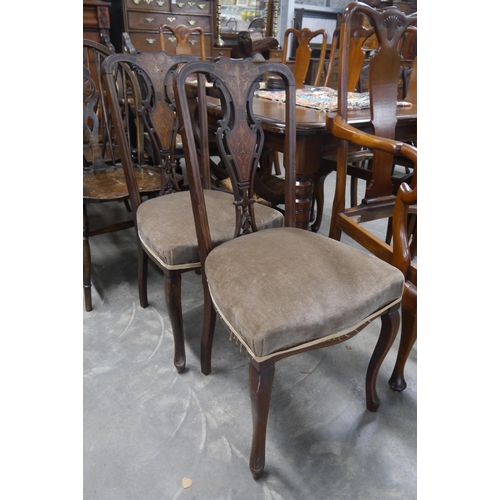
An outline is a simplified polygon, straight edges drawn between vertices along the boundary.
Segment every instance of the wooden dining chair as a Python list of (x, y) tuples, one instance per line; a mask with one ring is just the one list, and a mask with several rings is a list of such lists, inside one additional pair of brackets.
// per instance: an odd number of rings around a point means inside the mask
[(328, 35), (325, 29), (320, 29), (312, 31), (308, 28), (297, 29), (293, 28), (289, 28), (284, 32), (283, 63), (287, 63), (288, 59), (288, 51), (292, 39), (297, 45), (294, 59), (293, 72), (295, 77), (297, 89), (304, 87), (312, 56), (312, 52), (311, 41), (316, 37), (321, 36), (321, 44), (317, 70), (313, 78), (313, 85), (318, 86), (320, 82), (326, 56)]
[[(365, 58), (364, 44), (373, 34), (373, 29), (363, 25), (359, 25), (352, 28), (351, 33), (348, 58), (347, 85), (348, 92), (358, 92), (359, 81)], [(336, 170), (336, 156), (323, 157), (320, 167), (313, 177), (313, 198), (311, 218), (311, 230), (317, 232), (321, 226), (324, 207), (324, 184), (327, 176)], [(371, 154), (361, 148), (351, 147), (348, 156), (348, 174), (350, 178), (351, 200), (357, 200), (357, 179), (359, 174), (364, 180), (369, 175), (367, 165), (371, 158)], [(332, 84), (332, 78), (336, 68), (338, 71), (338, 57), (340, 34), (340, 28), (336, 28), (333, 34), (325, 76), (324, 85), (328, 86)]]
[[(350, 145), (370, 147), (362, 141), (363, 135), (348, 124), (347, 94), (348, 90), (347, 84), (348, 76), (346, 71), (350, 38), (350, 30), (357, 15), (361, 14), (367, 18), (374, 28), (379, 47), (370, 57), (369, 84), (371, 120), (374, 137), (394, 139), (397, 120), (398, 87), (401, 71), (401, 58), (397, 44), (409, 27), (416, 25), (417, 13), (407, 15), (395, 7), (389, 7), (380, 11), (362, 3), (351, 3), (345, 9), (342, 20), (338, 111), (333, 122), (332, 133), (340, 139), (336, 161), (337, 173), (329, 237), (340, 240), (342, 234), (346, 234), (368, 250), (387, 262), (393, 260), (393, 251), (387, 242), (374, 243), (370, 222), (392, 218), (397, 194), (402, 184), (392, 175), (395, 157), (400, 155), (374, 150), (371, 165), (371, 176), (363, 199), (355, 207), (346, 207), (346, 183), (348, 172), (348, 157)], [(416, 251), (416, 233), (407, 226), (404, 231), (409, 244), (405, 274), (406, 282), (402, 305), (403, 312), (401, 350), (390, 384), (394, 390), (403, 390), (406, 386), (403, 374), (404, 364), (416, 337), (416, 291), (417, 281), (416, 264), (410, 260)], [(401, 155), (411, 162), (413, 169), (409, 199), (413, 196), (414, 200), (407, 208), (407, 224), (416, 216), (416, 150), (408, 144), (405, 150), (413, 153)], [(394, 234), (394, 246), (403, 233), (399, 230), (398, 235)]]
[[(253, 435), (249, 463), (254, 479), (260, 478), (264, 470), (267, 421), (276, 362), (291, 355), (340, 343), (355, 335), (376, 318), (381, 317), (381, 333), (368, 366), (366, 377), (366, 406), (371, 411), (376, 411), (379, 405), (376, 383), (378, 371), (397, 333), (399, 322), (399, 307), (405, 278), (399, 269), (366, 252), (319, 234), (295, 228), (295, 164), (296, 158), (295, 83), (292, 71), (281, 63), (263, 63), (256, 65), (248, 59), (240, 60), (221, 58), (213, 62), (194, 61), (178, 69), (173, 79), (181, 131), (186, 148), (186, 158), (192, 206), (198, 241), (204, 290), (204, 317), (201, 346), (201, 371), (207, 375), (211, 372), (211, 353), (217, 312), (231, 333), (242, 345), (249, 357), (249, 386), (253, 420)], [(282, 78), (286, 91), (286, 121), (284, 159), (286, 174), (285, 227), (259, 231), (255, 222), (258, 205), (253, 199), (253, 181), (263, 146), (264, 132), (258, 119), (252, 112), (253, 95), (266, 73), (272, 73)], [(222, 104), (215, 131), (221, 156), (232, 180), (233, 194), (227, 201), (233, 213), (233, 238), (217, 246), (214, 232), (218, 227), (210, 218), (208, 197), (199, 175), (206, 167), (200, 162), (186, 87), (189, 77), (203, 74), (218, 92)], [(402, 239), (398, 244), (398, 256), (403, 255), (408, 240)], [(208, 119), (203, 118), (198, 121), (204, 126)], [(398, 143), (392, 147), (396, 150), (402, 145)]]
[[(172, 174), (172, 146), (177, 130), (177, 113), (171, 79), (174, 70), (177, 66), (198, 59), (194, 56), (178, 55), (169, 55), (165, 52), (141, 52), (136, 55), (119, 54), (108, 57), (103, 64), (105, 88), (109, 94), (111, 112), (128, 189), (138, 242), (138, 280), (140, 303), (142, 307), (148, 307), (147, 286), (147, 268), (149, 259), (164, 272), (165, 299), (174, 339), (174, 363), (179, 373), (185, 370), (185, 354), (181, 294), (181, 274), (201, 268), (195, 227), (190, 204), (190, 194), (186, 191), (177, 191), (171, 183), (166, 195), (142, 201), (134, 173), (136, 166), (136, 152), (128, 137), (127, 132), (132, 122), (135, 130), (143, 130), (149, 140), (151, 149), (160, 155)], [(226, 203), (232, 196), (227, 193), (210, 189), (210, 174), (203, 175), (210, 220), (215, 229), (213, 236), (216, 244), (232, 238), (234, 230), (234, 209)], [(257, 225), (262, 228), (283, 226), (283, 216), (275, 210), (260, 205), (255, 212)], [(116, 90), (119, 78), (125, 83), (129, 99), (122, 100)]]
[[(201, 27), (189, 27), (183, 24), (172, 26), (167, 24), (163, 24), (159, 28), (160, 47), (162, 51), (166, 51), (170, 53), (189, 55), (195, 55), (204, 60), (206, 59), (204, 32)], [(191, 36), (197, 32), (198, 36)], [(166, 39), (168, 31), (170, 34), (167, 39)], [(168, 50), (171, 46), (172, 50)]]
[[(128, 192), (122, 168), (114, 129), (110, 121), (108, 100), (103, 88), (101, 65), (105, 58), (114, 53), (103, 45), (93, 41), (84, 39), (83, 44), (83, 207), (83, 283), (85, 307), (86, 311), (92, 311), (91, 251), (89, 239), (95, 236), (132, 227), (134, 223), (128, 202)], [(106, 202), (121, 202), (124, 208), (122, 218), (108, 225), (98, 225), (88, 214), (87, 205)], [(148, 169), (148, 175), (140, 175), (142, 170), (137, 171), (139, 191), (144, 194), (158, 193), (161, 189), (161, 175), (159, 171)]]

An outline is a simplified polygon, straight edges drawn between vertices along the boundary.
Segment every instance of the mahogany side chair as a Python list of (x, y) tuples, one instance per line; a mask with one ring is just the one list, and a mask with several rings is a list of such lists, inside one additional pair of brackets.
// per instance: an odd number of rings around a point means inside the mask
[[(143, 308), (148, 306), (146, 279), (149, 259), (163, 271), (166, 304), (174, 339), (174, 364), (179, 373), (185, 370), (185, 354), (181, 294), (181, 274), (197, 269), (201, 266), (189, 192), (175, 190), (172, 184), (166, 195), (142, 201), (134, 173), (135, 164), (135, 149), (128, 138), (129, 117), (133, 119), (136, 129), (142, 129), (148, 136), (153, 149), (162, 155), (171, 175), (173, 170), (171, 151), (177, 132), (177, 113), (171, 78), (176, 67), (193, 60), (198, 60), (195, 56), (169, 55), (165, 52), (140, 52), (136, 55), (118, 54), (108, 57), (103, 64), (104, 83), (109, 96), (113, 124), (116, 131), (119, 150), (125, 174), (138, 242), (138, 279), (140, 303)], [(214, 245), (233, 238), (234, 228), (234, 211), (231, 194), (210, 189), (210, 175), (206, 171), (203, 177), (210, 221), (214, 228)], [(257, 225), (261, 228), (283, 226), (283, 215), (276, 210), (260, 205), (255, 212)], [(129, 97), (124, 103), (116, 89), (117, 79), (124, 81)], [(129, 104), (133, 109), (127, 110)]]
[[(198, 241), (204, 290), (204, 317), (201, 342), (201, 370), (207, 376), (211, 371), (211, 354), (217, 313), (231, 333), (241, 343), (249, 358), (249, 388), (253, 419), (253, 433), (249, 464), (254, 479), (260, 478), (264, 471), (267, 421), (276, 362), (291, 355), (340, 343), (354, 336), (375, 318), (381, 317), (381, 332), (368, 366), (366, 377), (366, 406), (371, 411), (376, 411), (379, 406), (376, 383), (378, 371), (397, 334), (399, 323), (399, 308), (405, 279), (400, 270), (369, 253), (316, 233), (295, 228), (296, 134), (295, 109), (295, 80), (290, 68), (281, 63), (267, 63), (253, 64), (250, 59), (233, 59), (221, 58), (215, 61), (193, 61), (176, 71), (174, 85), (181, 132), (184, 140), (191, 199)], [(253, 198), (253, 181), (263, 147), (264, 130), (252, 111), (253, 96), (266, 73), (273, 73), (284, 80), (286, 95), (286, 128), (284, 160), (286, 174), (285, 227), (258, 231), (256, 219), (258, 205)], [(210, 219), (210, 199), (200, 180), (200, 173), (207, 167), (200, 163), (186, 87), (189, 77), (202, 73), (218, 92), (220, 100), (220, 113), (216, 113), (217, 125), (208, 117), (199, 120), (203, 127), (208, 122), (214, 127), (221, 156), (231, 177), (233, 192), (228, 200), (232, 213), (234, 238), (216, 246), (217, 225)], [(403, 239), (401, 253), (406, 243)]]
[[(348, 125), (347, 92), (347, 74), (345, 70), (347, 64), (351, 29), (357, 17), (361, 14), (367, 18), (375, 29), (378, 48), (370, 57), (369, 86), (371, 120), (375, 144), (381, 138), (394, 139), (398, 105), (398, 87), (401, 71), (401, 57), (397, 45), (406, 31), (417, 23), (417, 14), (406, 15), (394, 6), (379, 10), (360, 2), (353, 2), (346, 7), (343, 15), (341, 29), (342, 36), (339, 75), (339, 108), (333, 120), (332, 133), (340, 139), (336, 160), (337, 174), (329, 236), (339, 241), (343, 233), (354, 239), (357, 243), (387, 262), (392, 262), (395, 254), (396, 238), (400, 239), (402, 234), (406, 234), (408, 249), (405, 258), (405, 290), (402, 303), (402, 323), (401, 346), (395, 369), (389, 384), (397, 392), (407, 387), (404, 378), (404, 365), (416, 338), (417, 324), (416, 290), (417, 282), (416, 264), (412, 259), (416, 251), (416, 233), (409, 223), (417, 216), (416, 194), (417, 179), (416, 170), (416, 148), (406, 145), (401, 154), (413, 167), (411, 184), (401, 196), (412, 201), (407, 206), (407, 226), (394, 233), (393, 248), (386, 241), (374, 243), (373, 227), (368, 224), (378, 220), (392, 219), (397, 194), (405, 184), (396, 180), (392, 174), (395, 157), (402, 156), (397, 152), (373, 151), (370, 182), (367, 186), (364, 198), (355, 207), (346, 207), (346, 181), (348, 173), (348, 152), (351, 145), (371, 147), (364, 139), (365, 135)], [(416, 104), (411, 106), (416, 117)]]
[[(109, 106), (106, 94), (103, 89), (101, 65), (104, 59), (114, 53), (103, 45), (93, 41), (84, 39), (83, 44), (84, 63), (83, 68), (83, 283), (85, 307), (86, 311), (92, 311), (91, 252), (89, 238), (99, 235), (132, 227), (134, 223), (128, 202), (128, 192), (121, 164), (116, 139), (109, 114)], [(124, 206), (122, 219), (106, 226), (97, 225), (88, 214), (87, 206), (92, 203), (113, 202), (121, 202)], [(147, 167), (147, 175), (142, 168), (136, 171), (138, 185), (141, 193), (153, 195), (161, 190), (161, 175), (159, 170)]]
[(328, 34), (324, 29), (320, 29), (313, 31), (308, 28), (303, 28), (299, 30), (294, 28), (288, 28), (284, 34), (283, 57), (283, 63), (287, 63), (289, 45), (291, 40), (296, 40), (297, 45), (294, 62), (293, 71), (297, 88), (304, 88), (305, 82), (311, 61), (312, 53), (311, 41), (316, 37), (321, 36), (321, 43), (320, 52), (317, 70), (313, 80), (313, 85), (318, 87), (322, 75), (326, 56)]
[[(320, 29), (312, 31), (308, 28), (297, 29), (293, 28), (288, 28), (284, 34), (284, 41), (282, 61), (285, 64), (293, 64), (293, 71), (296, 83), (296, 88), (304, 88), (306, 79), (312, 58), (312, 52), (311, 41), (317, 37), (321, 37), (321, 46), (317, 70), (314, 76), (313, 85), (318, 87), (323, 71), (326, 54), (328, 35), (324, 29)], [(264, 199), (269, 201), (273, 206), (282, 205), (284, 202), (284, 188), (283, 183), (279, 175), (281, 175), (281, 168), (277, 151), (269, 150), (265, 150), (262, 159), (258, 182), (256, 189), (257, 194)], [(288, 59), (288, 52), (292, 42), (297, 45), (295, 53), (295, 57), (293, 61)], [(273, 167), (277, 176), (272, 174)]]
[[(347, 92), (357, 92), (359, 81), (365, 58), (364, 44), (373, 34), (373, 29), (360, 25), (352, 28), (349, 51)], [(336, 157), (332, 156), (323, 159), (319, 170), (315, 174), (313, 182), (313, 200), (311, 218), (311, 230), (317, 232), (321, 225), (324, 207), (324, 184), (327, 176), (336, 170)], [(360, 175), (365, 179), (368, 174), (367, 164), (372, 157), (367, 151), (354, 147), (349, 150), (348, 165), (348, 175), (350, 176), (351, 200), (356, 200), (357, 194), (357, 178), (356, 174)], [(325, 75), (324, 86), (330, 86), (335, 70), (338, 66), (338, 55), (340, 36), (340, 27), (334, 31)]]
[[(163, 24), (159, 28), (160, 46), (161, 50), (170, 53), (189, 55), (195, 55), (203, 60), (206, 59), (204, 32), (201, 27), (189, 27), (183, 24), (172, 26), (167, 24)], [(170, 35), (167, 37), (166, 31), (170, 32)], [(198, 35), (193, 36), (196, 32)]]

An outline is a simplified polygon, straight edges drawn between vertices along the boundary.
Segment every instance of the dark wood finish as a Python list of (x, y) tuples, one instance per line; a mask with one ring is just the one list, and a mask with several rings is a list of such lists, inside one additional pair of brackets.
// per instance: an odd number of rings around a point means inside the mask
[(110, 15), (109, 10), (112, 3), (95, 0), (83, 0), (83, 38), (86, 39), (101, 43), (111, 50), (114, 50), (110, 40)]
[[(208, 129), (203, 135), (206, 139), (199, 144), (194, 133), (191, 106), (193, 95), (187, 84), (194, 74), (203, 76), (198, 82), (213, 82), (207, 92), (219, 95), (220, 102), (217, 108), (199, 105), (201, 130), (208, 126), (209, 118), (202, 113), (206, 108), (218, 121), (212, 123), (219, 147), (219, 151), (232, 182), (235, 216), (234, 237), (247, 242), (263, 233), (270, 234), (270, 230), (257, 233), (254, 221), (253, 181), (265, 140), (265, 127), (275, 130), (280, 137), (284, 137), (283, 146), (286, 169), (285, 182), (285, 230), (295, 226), (296, 159), (299, 154), (296, 130), (296, 119), (300, 114), (295, 105), (295, 82), (291, 70), (282, 64), (266, 63), (255, 65), (249, 60), (222, 59), (214, 62), (195, 61), (181, 68), (174, 75), (174, 87), (185, 151), (191, 198), (201, 260), (204, 289), (204, 319), (201, 344), (201, 371), (207, 375), (211, 372), (211, 358), (215, 321), (215, 310), (209, 285), (213, 287), (219, 275), (209, 275), (205, 263), (214, 248), (209, 226), (201, 175), (209, 166), (199, 158), (199, 150), (208, 150)], [(395, 303), (367, 318), (356, 327), (335, 338), (328, 338), (295, 344), (293, 349), (279, 350), (264, 358), (257, 357), (248, 345), (244, 346), (250, 356), (249, 387), (252, 409), (253, 433), (249, 464), (254, 479), (262, 477), (264, 471), (266, 431), (276, 362), (294, 354), (337, 344), (346, 340), (359, 332), (378, 315), (382, 317), (381, 333), (368, 366), (366, 377), (366, 406), (371, 411), (376, 411), (380, 403), (376, 390), (376, 382), (379, 369), (397, 333), (399, 325), (399, 304)], [(268, 72), (273, 72), (283, 78), (286, 90), (286, 103), (281, 105), (284, 128), (277, 124), (276, 120), (260, 119), (261, 114), (252, 112), (252, 104), (256, 108), (269, 106), (274, 110), (271, 104), (253, 98), (253, 93)], [(258, 287), (280, 287), (280, 268), (282, 255), (270, 253), (268, 277)], [(252, 309), (252, 294), (259, 294), (259, 290), (249, 284), (248, 297), (241, 296), (241, 307)], [(246, 256), (244, 245), (237, 258), (247, 261), (256, 247), (251, 245)], [(308, 137), (319, 138), (319, 150), (321, 150), (322, 134), (315, 134), (308, 125)], [(296, 230), (298, 235), (314, 238), (319, 236)], [(223, 283), (234, 280), (240, 283), (238, 277), (224, 276)], [(317, 266), (314, 260), (304, 260), (304, 266)], [(298, 319), (291, 317), (290, 331), (296, 326)], [(249, 277), (252, 273), (252, 261), (244, 272)], [(281, 229), (275, 229), (276, 244), (279, 240)], [(225, 242), (215, 248), (228, 247), (232, 242)], [(203, 89), (198, 86), (198, 96), (204, 95)], [(398, 142), (394, 149), (400, 151), (402, 145)], [(209, 96), (210, 104), (219, 100)], [(324, 123), (318, 129), (324, 130)]]
[[(110, 123), (108, 102), (102, 86), (101, 62), (113, 53), (103, 45), (90, 40), (83, 40), (83, 132), (84, 138), (83, 149), (84, 157), (83, 180), (83, 274), (85, 306), (87, 311), (92, 310), (91, 283), (91, 257), (89, 237), (132, 227), (134, 223), (131, 215), (108, 226), (102, 227), (94, 227), (90, 225), (87, 213), (87, 203), (124, 202), (127, 209), (128, 191), (121, 164), (113, 128)], [(137, 168), (134, 173), (141, 194), (151, 194), (159, 192), (161, 188), (161, 173), (150, 164), (147, 169)]]
[[(163, 52), (144, 52), (136, 55), (120, 54), (107, 58), (103, 65), (105, 88), (109, 96), (112, 119), (115, 130), (133, 216), (137, 232), (137, 210), (143, 202), (138, 182), (134, 172), (137, 168), (137, 156), (146, 146), (129, 139), (127, 132), (130, 128), (130, 119), (133, 123), (135, 131), (143, 131), (137, 135), (139, 141), (145, 137), (149, 139), (148, 151), (152, 154), (156, 164), (161, 166), (163, 173), (162, 189), (159, 194), (167, 196), (180, 190), (178, 177), (175, 173), (175, 139), (177, 132), (177, 119), (171, 84), (172, 71), (179, 65), (193, 59), (193, 57), (184, 55), (170, 56)], [(154, 261), (164, 272), (165, 299), (174, 337), (174, 363), (178, 371), (182, 372), (185, 366), (184, 336), (181, 303), (181, 274), (192, 269), (171, 270), (161, 266), (155, 258), (142, 243), (137, 234), (138, 250), (138, 283), (140, 303), (142, 307), (148, 307), (147, 286), (147, 270), (149, 258)], [(117, 88), (124, 87), (123, 95), (128, 95), (130, 99), (123, 99)]]
[[(410, 28), (416, 32), (417, 14), (406, 15), (393, 6), (379, 11), (361, 3), (353, 3), (346, 8), (342, 21), (342, 33), (339, 75), (339, 111), (332, 119), (332, 132), (340, 141), (337, 154), (337, 175), (330, 230), (330, 236), (340, 241), (343, 232), (383, 260), (392, 263), (404, 273), (406, 282), (402, 305), (403, 315), (401, 348), (390, 384), (394, 390), (401, 391), (406, 387), (403, 371), (406, 360), (416, 337), (416, 266), (411, 259), (415, 250), (416, 239), (410, 247), (410, 233), (407, 224), (409, 214), (416, 216), (417, 178), (417, 153), (415, 148), (405, 144), (392, 149), (380, 147), (381, 138), (394, 139), (397, 134), (397, 115), (398, 83), (401, 73), (401, 59), (399, 41)], [(353, 21), (358, 14), (363, 14), (375, 28), (378, 50), (370, 57), (369, 88), (371, 100), (371, 121), (373, 125), (373, 136), (363, 134), (348, 124), (347, 100), (348, 82), (347, 68), (350, 31)], [(348, 158), (348, 148), (352, 144), (373, 149), (373, 157), (370, 180), (363, 201), (354, 207), (346, 208), (346, 186)], [(388, 244), (377, 239), (363, 226), (363, 222), (393, 217), (394, 247), (404, 249), (397, 253)], [(413, 168), (411, 185), (397, 183), (392, 175), (394, 157), (399, 154), (408, 159)]]
[(160, 26), (165, 25), (173, 27), (184, 25), (188, 27), (199, 27), (203, 32), (203, 36), (193, 35), (190, 42), (192, 54), (200, 57), (202, 48), (208, 57), (212, 57), (212, 52), (214, 45), (213, 27), (214, 5), (213, 1), (196, 0), (191, 2), (180, 2), (174, 3), (169, 0), (162, 0), (147, 2), (143, 0), (123, 0), (123, 13), (125, 29), (129, 34), (133, 45), (137, 51), (156, 51), (165, 50), (170, 53), (174, 53), (177, 42), (166, 39), (163, 50), (161, 45), (159, 31)]

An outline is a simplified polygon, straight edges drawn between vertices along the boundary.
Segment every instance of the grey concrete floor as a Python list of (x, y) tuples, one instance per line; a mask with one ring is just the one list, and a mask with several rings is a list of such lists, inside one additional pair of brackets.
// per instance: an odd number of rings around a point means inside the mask
[[(201, 374), (199, 363), (199, 340), (202, 317), (201, 277), (193, 272), (184, 274), (182, 290), (187, 354), (187, 371), (179, 376), (173, 365), (173, 339), (164, 301), (162, 272), (150, 264), (148, 286), (150, 306), (144, 309), (139, 306), (136, 275), (136, 245), (133, 229), (91, 238), (93, 293), (94, 311), (83, 313), (83, 499), (103, 500), (245, 499), (294, 500), (310, 499), (409, 500), (417, 498), (417, 345), (413, 350), (406, 368), (407, 389), (401, 393), (392, 392), (387, 383), (393, 368), (399, 339), (395, 342), (380, 371), (377, 388), (382, 403), (376, 414), (365, 409), (364, 382), (366, 368), (381, 325), (377, 320), (347, 343), (294, 356), (278, 362), (276, 368), (268, 427), (265, 476), (254, 482), (248, 467), (251, 438), (251, 413), (248, 392), (248, 362), (244, 353), (231, 341), (225, 328), (218, 321), (213, 350), (213, 371), (208, 377)], [(91, 224), (126, 212), (121, 204), (89, 206)], [(327, 179), (326, 212), (320, 232), (327, 233), (330, 219), (329, 212), (335, 178), (334, 174)], [(182, 485), (186, 478), (193, 483), (187, 488)]]

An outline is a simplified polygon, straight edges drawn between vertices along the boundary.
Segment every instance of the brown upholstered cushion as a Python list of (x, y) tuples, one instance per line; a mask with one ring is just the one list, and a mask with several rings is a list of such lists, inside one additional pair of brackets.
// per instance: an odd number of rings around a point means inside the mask
[(225, 243), (212, 251), (206, 259), (206, 273), (214, 305), (230, 328), (254, 357), (261, 358), (303, 343), (353, 330), (378, 310), (401, 299), (405, 279), (399, 270), (370, 254), (319, 234), (293, 228), (280, 228), (250, 234)]
[[(200, 266), (198, 248), (190, 197), (189, 191), (185, 191), (162, 196), (146, 201), (139, 206), (137, 213), (137, 224), (139, 237), (142, 243), (156, 259), (160, 265), (170, 269), (194, 268)], [(214, 247), (234, 237), (235, 211), (232, 195), (224, 192), (212, 190), (204, 191), (211, 233)], [(259, 204), (255, 204), (255, 215), (257, 226), (261, 229), (283, 227), (283, 215), (276, 210)]]

